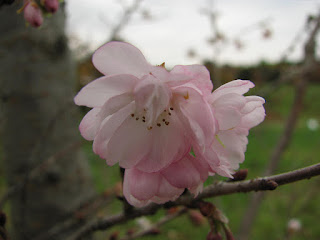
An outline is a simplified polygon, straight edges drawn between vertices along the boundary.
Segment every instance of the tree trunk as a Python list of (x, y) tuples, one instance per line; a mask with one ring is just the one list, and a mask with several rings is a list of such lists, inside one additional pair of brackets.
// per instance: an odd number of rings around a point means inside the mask
[[(78, 110), (73, 104), (75, 72), (64, 31), (65, 17), (63, 10), (64, 6), (54, 15), (50, 18), (46, 18), (43, 26), (39, 29), (25, 26), (23, 14), (17, 15), (16, 12), (22, 1), (17, 1), (13, 5), (1, 7), (0, 12), (0, 90), (4, 104), (3, 111), (4, 119), (2, 140), (3, 144), (4, 165), (8, 186), (14, 186), (22, 181), (26, 181), (22, 189), (12, 196), (10, 204), (11, 208), (12, 233), (11, 240), (30, 240), (52, 227), (94, 194), (89, 168), (80, 148), (80, 138), (78, 129), (79, 119)], [(30, 171), (38, 167), (41, 171), (30, 178)], [(64, 239), (60, 235), (57, 239)]]

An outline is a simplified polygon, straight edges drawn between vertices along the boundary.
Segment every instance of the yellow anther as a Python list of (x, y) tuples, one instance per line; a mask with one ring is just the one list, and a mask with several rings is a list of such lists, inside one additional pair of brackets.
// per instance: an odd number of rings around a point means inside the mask
[(163, 63), (158, 66), (165, 68), (165, 62), (163, 62)]

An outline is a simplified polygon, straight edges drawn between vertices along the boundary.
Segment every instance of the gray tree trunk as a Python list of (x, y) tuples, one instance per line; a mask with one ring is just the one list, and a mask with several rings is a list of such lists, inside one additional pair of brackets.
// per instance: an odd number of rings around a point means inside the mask
[(64, 31), (65, 17), (62, 7), (57, 14), (45, 19), (44, 25), (39, 29), (25, 26), (23, 15), (16, 15), (19, 0), (14, 5), (1, 7), (0, 12), (0, 90), (4, 102), (3, 113), (3, 126), (2, 137), (5, 174), (9, 187), (17, 184), (21, 181), (26, 181), (26, 177), (30, 171), (44, 162), (47, 164), (41, 164), (40, 172), (27, 181), (23, 188), (10, 198), (12, 228), (11, 239), (16, 240), (29, 240), (40, 234), (45, 232), (59, 222), (83, 202), (92, 196), (94, 192), (88, 165), (79, 148), (80, 135), (78, 130), (79, 116), (76, 108), (73, 103), (75, 81), (75, 71), (67, 44), (66, 36)]

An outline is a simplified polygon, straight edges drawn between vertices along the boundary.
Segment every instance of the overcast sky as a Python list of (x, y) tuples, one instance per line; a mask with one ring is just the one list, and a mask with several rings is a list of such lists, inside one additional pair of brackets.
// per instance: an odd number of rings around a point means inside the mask
[[(165, 62), (168, 67), (180, 64), (186, 64), (201, 63), (202, 59), (214, 59), (221, 63), (250, 64), (262, 60), (277, 61), (299, 31), (303, 28), (307, 15), (317, 13), (320, 9), (320, 0), (215, 0), (212, 8), (209, 0), (143, 0), (138, 11), (133, 15), (132, 19), (122, 30), (120, 34), (125, 40), (137, 46), (151, 63), (158, 64)], [(88, 43), (94, 49), (106, 42), (110, 37), (110, 32), (124, 13), (119, 0), (67, 0), (68, 24), (67, 29), (69, 34), (78, 38), (82, 41)], [(214, 9), (218, 14), (217, 22), (218, 27), (227, 38), (240, 40), (244, 47), (240, 50), (236, 49), (234, 44), (227, 44), (218, 48), (219, 55), (208, 42), (212, 32), (209, 17), (204, 12)], [(263, 20), (266, 24), (266, 28), (271, 30), (273, 36), (266, 41), (262, 36), (263, 28), (253, 27)], [(144, 19), (140, 13), (146, 10), (151, 14), (152, 18), (148, 20)], [(190, 49), (194, 50), (199, 57), (191, 58), (186, 54)], [(293, 60), (299, 58), (302, 52), (298, 48), (292, 55)], [(134, 0), (121, 0), (129, 6)]]

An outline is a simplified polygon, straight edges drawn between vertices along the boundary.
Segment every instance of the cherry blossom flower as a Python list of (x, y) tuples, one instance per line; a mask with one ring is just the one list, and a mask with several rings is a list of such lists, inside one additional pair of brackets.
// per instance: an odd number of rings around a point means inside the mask
[(23, 7), (24, 15), (25, 20), (32, 26), (34, 27), (38, 27), (42, 25), (43, 21), (42, 11), (37, 3), (33, 1), (25, 1), (25, 6)]
[[(149, 173), (160, 171), (181, 158), (190, 151), (192, 138), (197, 138), (202, 149), (213, 141), (215, 133), (215, 123), (210, 106), (205, 100), (203, 93), (205, 91), (210, 92), (212, 86), (208, 72), (203, 66), (197, 65), (186, 67), (182, 70), (178, 65), (174, 71), (168, 72), (163, 66), (152, 66), (145, 59), (141, 52), (130, 44), (118, 42), (110, 42), (98, 49), (93, 57), (93, 63), (97, 69), (106, 75), (86, 85), (75, 98), (76, 104), (94, 108), (84, 117), (80, 125), (80, 131), (83, 137), (89, 140), (94, 140), (93, 147), (94, 152), (106, 160), (108, 165), (113, 165), (118, 162), (122, 168), (132, 168)], [(185, 73), (186, 69), (190, 72)]]
[(166, 168), (160, 171), (152, 173), (148, 173), (140, 171), (135, 168), (125, 170), (124, 182), (123, 187), (124, 195), (129, 203), (135, 206), (140, 207), (144, 206), (151, 202), (154, 202), (160, 204), (177, 199), (182, 194), (187, 187), (190, 192), (196, 195), (202, 190), (203, 182), (208, 178), (208, 167), (207, 163), (198, 160), (188, 153), (179, 160)]
[(44, 2), (44, 6), (47, 11), (51, 13), (55, 13), (58, 10), (59, 6), (59, 0), (45, 0)]
[[(130, 204), (140, 207), (152, 202), (159, 203), (175, 200), (187, 189), (196, 196), (202, 189), (203, 183), (211, 173), (229, 177), (244, 159), (244, 153), (246, 149), (248, 130), (263, 121), (265, 114), (263, 106), (264, 99), (256, 96), (242, 96), (255, 85), (249, 81), (236, 80), (222, 86), (212, 93), (213, 88), (209, 73), (205, 67), (200, 65), (176, 66), (170, 71), (165, 70), (164, 65), (156, 66), (150, 65), (139, 50), (130, 44), (119, 42), (111, 42), (104, 45), (95, 52), (92, 60), (95, 66), (104, 76), (93, 81), (80, 90), (74, 100), (77, 105), (83, 105), (92, 108), (82, 120), (79, 127), (82, 136), (88, 140), (93, 140), (93, 151), (106, 161), (109, 166), (119, 163), (120, 167), (125, 168), (125, 172), (123, 188), (124, 195)], [(190, 154), (192, 148), (195, 155)]]
[(256, 96), (244, 96), (242, 95), (255, 85), (250, 81), (236, 80), (223, 85), (214, 91), (207, 99), (210, 104), (217, 123), (215, 139), (210, 147), (206, 148), (205, 152), (200, 152), (199, 148), (195, 147), (196, 156), (205, 160), (210, 166), (213, 173), (232, 178), (233, 171), (239, 168), (239, 163), (243, 162), (245, 157), (244, 155), (248, 141), (247, 136), (249, 132), (249, 129), (257, 125), (263, 121), (265, 116), (265, 110), (263, 106), (265, 102), (263, 98)]

